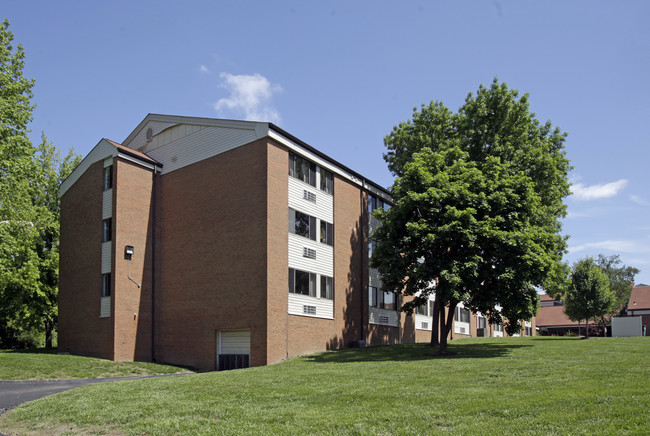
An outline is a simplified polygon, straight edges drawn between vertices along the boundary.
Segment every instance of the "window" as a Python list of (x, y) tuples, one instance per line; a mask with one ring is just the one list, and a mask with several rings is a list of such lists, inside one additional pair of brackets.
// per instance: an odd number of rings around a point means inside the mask
[(306, 237), (315, 241), (316, 239), (316, 218), (293, 209), (289, 208), (289, 232)]
[(375, 287), (370, 286), (369, 289), (369, 306), (372, 307), (378, 307), (377, 302), (377, 288)]
[(382, 292), (376, 287), (371, 286), (369, 289), (369, 306), (389, 310), (397, 310), (397, 306), (396, 297), (395, 293), (391, 292)]
[(331, 194), (333, 193), (333, 177), (332, 173), (322, 168), (320, 168), (321, 177), (320, 180), (320, 189), (325, 192)]
[(328, 245), (333, 246), (333, 224), (320, 220), (320, 242)]
[(102, 241), (102, 242), (106, 242), (111, 241), (112, 237), (112, 218), (108, 218), (103, 220)]
[(300, 180), (304, 181), (312, 186), (316, 187), (316, 165), (301, 157), (290, 153), (289, 158), (289, 175)]
[(112, 165), (104, 168), (103, 181), (103, 190), (107, 190), (112, 188), (112, 183), (113, 167)]
[(371, 213), (376, 209), (384, 209), (386, 205), (385, 204), (382, 200), (372, 195), (368, 195), (368, 203), (369, 213)]
[(430, 316), (427, 309), (428, 309), (428, 305), (427, 304), (423, 304), (416, 307), (416, 314), (420, 315), (429, 316)]
[(470, 316), (470, 312), (469, 309), (458, 307), (456, 309), (455, 317), (455, 321), (469, 323)]
[(371, 258), (374, 250), (376, 247), (376, 241), (372, 240), (371, 240), (368, 245), (368, 257)]
[(481, 316), (478, 316), (477, 319), (477, 328), (481, 328), (485, 329), (486, 327), (486, 318)]
[(381, 308), (389, 310), (397, 310), (396, 296), (395, 293), (391, 292), (382, 292), (383, 296), (383, 301), (381, 307)]
[(316, 274), (289, 268), (289, 292), (292, 293), (316, 297)]
[(495, 324), (494, 326), (494, 330), (497, 332), (503, 332), (503, 324), (501, 323), (499, 324)]
[(525, 327), (525, 336), (532, 336), (532, 327)]
[(333, 298), (333, 277), (321, 276), (321, 282), (320, 297), (326, 299), (332, 300)]
[(102, 292), (101, 296), (104, 297), (110, 297), (111, 295), (111, 274), (109, 273), (105, 273), (107, 274), (102, 274)]

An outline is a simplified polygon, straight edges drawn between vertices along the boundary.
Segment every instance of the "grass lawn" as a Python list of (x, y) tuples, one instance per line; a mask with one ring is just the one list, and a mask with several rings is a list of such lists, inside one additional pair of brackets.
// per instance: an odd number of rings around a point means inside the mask
[(88, 378), (113, 377), (161, 374), (166, 374), (189, 371), (181, 367), (140, 362), (114, 362), (109, 360), (69, 355), (57, 355), (56, 350), (48, 349), (30, 350), (0, 351), (0, 380), (42, 380)]
[(381, 434), (385, 435), (442, 434), (492, 435), (497, 434), (607, 434), (647, 434), (650, 430), (650, 338), (597, 338), (589, 340), (538, 337), (534, 338), (485, 338), (452, 341), (449, 349), (459, 354), (453, 358), (430, 358), (431, 349), (425, 345), (405, 345), (330, 352), (303, 357), (281, 364), (251, 369), (90, 385), (38, 400), (15, 409), (0, 417), (0, 431), (13, 434), (162, 434)]

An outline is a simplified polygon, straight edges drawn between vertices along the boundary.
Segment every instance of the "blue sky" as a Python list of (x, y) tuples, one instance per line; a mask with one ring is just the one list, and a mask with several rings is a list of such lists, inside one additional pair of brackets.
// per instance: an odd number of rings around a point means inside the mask
[(650, 122), (650, 1), (419, 1), (286, 1), (264, 2), (240, 1), (2, 1), (2, 15), (10, 20), (12, 30), (27, 52), (25, 75), (36, 79), (32, 141), (38, 141), (42, 130), (61, 149), (72, 147), (84, 156), (102, 137), (121, 142), (148, 113), (261, 120), (272, 122), (380, 184), (387, 186), (393, 182), (382, 158), (384, 137), (398, 122), (409, 119), (415, 106), (438, 99), (456, 111), (468, 93), (497, 77), (511, 87), (530, 94), (531, 108), (541, 121), (550, 120), (569, 134), (566, 149), (573, 166), (574, 195), (567, 199), (569, 215), (564, 221), (564, 233), (570, 235), (568, 262), (588, 255), (619, 254), (625, 263), (642, 269), (636, 281), (650, 283), (650, 137), (648, 126)]

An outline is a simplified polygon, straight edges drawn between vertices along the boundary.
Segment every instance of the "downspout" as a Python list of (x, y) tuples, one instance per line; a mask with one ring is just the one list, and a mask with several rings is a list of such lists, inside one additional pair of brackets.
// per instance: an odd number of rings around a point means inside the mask
[(152, 273), (151, 282), (151, 361), (156, 363), (155, 354), (154, 334), (155, 322), (155, 300), (156, 278), (156, 206), (157, 208), (156, 199), (156, 191), (157, 167), (154, 163), (154, 170), (152, 184), (152, 238), (151, 242), (152, 250), (152, 256), (151, 254), (152, 264), (151, 269)]
[(361, 304), (360, 317), (360, 338), (358, 346), (365, 346), (366, 337), (365, 339), (364, 318), (364, 312), (366, 308), (364, 300), (366, 275), (364, 268), (365, 264), (364, 260), (366, 256), (366, 251), (365, 246), (367, 245), (365, 241), (364, 225), (365, 219), (364, 214), (366, 210), (363, 199), (363, 193), (366, 186), (365, 180), (362, 180), (362, 189), (360, 191), (360, 203), (361, 211), (359, 229), (359, 238), (361, 242), (361, 254), (360, 258), (361, 276), (361, 285), (360, 300)]

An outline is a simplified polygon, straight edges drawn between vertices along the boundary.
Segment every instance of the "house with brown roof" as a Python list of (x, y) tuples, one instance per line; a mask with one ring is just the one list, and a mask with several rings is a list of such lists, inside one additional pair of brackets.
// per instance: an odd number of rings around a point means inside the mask
[[(535, 319), (536, 324), (540, 335), (559, 336), (563, 336), (569, 333), (580, 335), (584, 333), (585, 324), (577, 321), (571, 321), (564, 311), (564, 302), (557, 300), (548, 295), (544, 294), (540, 296), (540, 309)], [(589, 328), (594, 328), (595, 324), (589, 322)]]
[(642, 319), (642, 325), (646, 327), (646, 332), (650, 327), (650, 286), (642, 285), (638, 285), (632, 289), (629, 301), (627, 306), (626, 313), (629, 316), (640, 316)]

